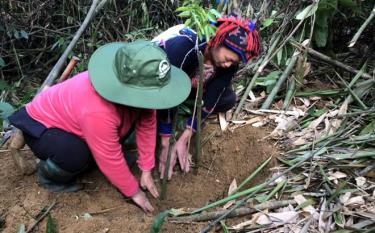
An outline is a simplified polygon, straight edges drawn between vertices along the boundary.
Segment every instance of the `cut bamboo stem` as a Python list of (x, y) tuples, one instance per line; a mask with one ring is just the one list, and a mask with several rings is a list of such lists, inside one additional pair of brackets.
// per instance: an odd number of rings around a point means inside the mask
[(196, 150), (194, 154), (194, 164), (195, 162), (194, 170), (194, 174), (197, 174), (199, 165), (199, 160), (201, 153), (201, 130), (202, 116), (201, 118), (202, 108), (203, 89), (204, 69), (204, 63), (203, 65), (204, 59), (202, 52), (198, 52), (197, 57), (198, 55), (199, 69), (199, 80), (198, 91), (197, 96), (198, 94), (197, 103), (197, 129), (195, 137)]
[(285, 81), (292, 71), (297, 61), (299, 52), (297, 52), (295, 51), (291, 59), (290, 60), (288, 65), (283, 73), (278, 80), (275, 86), (272, 90), (263, 104), (262, 103), (261, 109), (268, 109), (272, 103), (276, 96), (282, 85)]
[(177, 123), (178, 111), (178, 107), (177, 107), (174, 114), (172, 124), (172, 131), (171, 136), (169, 140), (169, 144), (167, 158), (165, 167), (164, 172), (164, 176), (163, 176), (161, 192), (160, 197), (161, 200), (164, 200), (167, 190), (167, 179), (168, 181), (170, 162), (171, 158), (172, 148), (174, 144), (175, 140), (175, 134)]
[[(249, 208), (239, 208), (232, 212), (228, 217), (229, 218), (237, 217), (255, 213), (266, 209), (275, 209), (290, 205), (290, 204), (293, 205), (297, 203), (293, 200), (283, 200), (281, 201), (271, 201), (262, 203), (254, 206), (255, 207)], [(209, 221), (214, 219), (218, 217), (223, 214), (227, 210), (218, 210), (220, 211), (216, 211), (205, 213), (203, 213), (191, 216), (183, 217), (178, 217), (170, 218), (169, 220), (176, 222), (190, 222)]]

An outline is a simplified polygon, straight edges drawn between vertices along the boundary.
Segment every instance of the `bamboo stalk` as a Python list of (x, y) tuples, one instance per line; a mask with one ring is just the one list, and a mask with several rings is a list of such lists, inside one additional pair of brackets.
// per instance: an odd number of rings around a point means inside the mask
[(371, 13), (364, 23), (363, 23), (357, 32), (353, 37), (351, 41), (349, 42), (349, 46), (347, 47), (353, 47), (364, 30), (375, 16), (375, 5), (373, 9), (371, 12)]
[(310, 13), (313, 8), (314, 10), (315, 5), (317, 5), (319, 1), (313, 1), (313, 3), (308, 11), (305, 12), (305, 13), (300, 21), (292, 31), (284, 40), (281, 44), (267, 60), (265, 60), (264, 64), (259, 67), (259, 70), (262, 71), (265, 67), (273, 58), (283, 47), (292, 37), (297, 31), (307, 17), (309, 13)]
[[(255, 186), (241, 192), (236, 193), (231, 195), (227, 197), (212, 203), (205, 206), (197, 209), (192, 212), (191, 214), (196, 214), (211, 208), (213, 208), (222, 204), (224, 204), (230, 201), (251, 193), (252, 193), (259, 189), (264, 183), (261, 184), (256, 186)], [(266, 186), (262, 187), (263, 188)]]
[(295, 51), (287, 66), (285, 70), (278, 80), (275, 86), (272, 90), (263, 104), (262, 103), (261, 109), (268, 109), (272, 103), (281, 86), (285, 81), (292, 71), (297, 61), (299, 53)]
[[(351, 73), (356, 74), (360, 72), (360, 71), (353, 68), (343, 63), (333, 59), (311, 48), (305, 46), (295, 41), (291, 41), (290, 43), (294, 46), (301, 50), (305, 50), (311, 55), (327, 63), (335, 66)], [(373, 78), (372, 77), (370, 74), (364, 73), (363, 72), (362, 77), (369, 79)]]
[(336, 72), (336, 74), (342, 82), (346, 87), (346, 90), (349, 91), (350, 94), (354, 99), (361, 107), (363, 110), (367, 110), (368, 108), (361, 100), (356, 94), (350, 87), (342, 77)]
[(285, 185), (287, 181), (285, 180), (282, 181), (277, 184), (277, 185), (262, 201), (267, 201), (272, 197)]
[(66, 49), (59, 59), (46, 78), (41, 86), (38, 91), (38, 93), (45, 89), (45, 86), (51, 86), (61, 71), (66, 60), (69, 54), (72, 50), (78, 41), (84, 31), (90, 22), (91, 20), (104, 4), (107, 0), (103, 0), (103, 3), (100, 2), (100, 0), (93, 0), (93, 1), (88, 12), (84, 21), (76, 33)]
[[(262, 71), (258, 68), (255, 74), (248, 85), (233, 115), (232, 120), (236, 120), (239, 112), (240, 112), (243, 106), (245, 101), (247, 98), (257, 79), (261, 72)], [(272, 55), (271, 54), (276, 47), (281, 37), (281, 35), (278, 35), (277, 37), (271, 45), (268, 52), (261, 65), (261, 67), (264, 66), (269, 63), (267, 58)], [(263, 64), (267, 61), (268, 62), (264, 65)]]
[(283, 109), (286, 110), (287, 110), (294, 95), (296, 90), (296, 82), (294, 78), (291, 78), (289, 82), (289, 85), (288, 90), (285, 97), (283, 105)]
[(200, 51), (197, 55), (198, 56), (199, 68), (199, 80), (198, 91), (197, 96), (198, 94), (197, 103), (197, 129), (195, 137), (196, 150), (194, 154), (194, 161), (195, 165), (194, 170), (194, 174), (197, 174), (199, 165), (199, 160), (201, 153), (201, 129), (202, 117), (201, 119), (202, 107), (203, 87), (204, 72), (203, 55)]
[[(284, 200), (280, 201), (271, 201), (262, 203), (250, 208), (239, 208), (232, 212), (228, 217), (229, 218), (237, 217), (251, 214), (267, 209), (275, 209), (290, 205), (293, 205), (297, 203), (293, 200)], [(215, 211), (211, 212), (203, 213), (191, 216), (177, 217), (170, 218), (170, 220), (174, 221), (175, 222), (190, 222), (209, 221), (216, 218), (224, 213), (227, 210), (218, 210), (220, 211)]]
[(241, 183), (232, 193), (233, 194), (237, 193), (237, 192), (242, 189), (241, 188), (253, 179), (265, 166), (267, 166), (270, 161), (271, 161), (272, 157), (271, 155), (267, 160), (262, 163), (256, 170)]
[(175, 133), (177, 125), (178, 109), (178, 107), (176, 107), (175, 112), (173, 117), (172, 126), (172, 131), (171, 136), (169, 139), (169, 145), (167, 158), (165, 167), (164, 172), (164, 176), (163, 176), (161, 192), (160, 197), (161, 200), (164, 200), (167, 190), (167, 182), (169, 174), (169, 169), (171, 157), (172, 149), (173, 145), (175, 141)]

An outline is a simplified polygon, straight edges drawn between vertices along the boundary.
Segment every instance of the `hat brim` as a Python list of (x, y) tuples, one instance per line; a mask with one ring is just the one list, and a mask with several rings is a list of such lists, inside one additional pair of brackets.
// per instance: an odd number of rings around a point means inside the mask
[(118, 49), (126, 45), (124, 42), (115, 42), (103, 46), (96, 50), (93, 55), (92, 55), (88, 66), (89, 76), (94, 88), (100, 96), (111, 102), (129, 106), (150, 109), (164, 109), (171, 108), (180, 104), (187, 98), (191, 90), (191, 82), (187, 74), (182, 70), (174, 66), (171, 66), (171, 77), (168, 83), (164, 86), (159, 88), (145, 89), (124, 84), (117, 79), (114, 69), (113, 63), (115, 55)]

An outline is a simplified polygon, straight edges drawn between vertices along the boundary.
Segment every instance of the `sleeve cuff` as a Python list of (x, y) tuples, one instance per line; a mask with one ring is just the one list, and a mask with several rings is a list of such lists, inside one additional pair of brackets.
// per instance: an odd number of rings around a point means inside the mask
[(127, 197), (131, 197), (137, 193), (139, 189), (139, 186), (137, 181), (135, 180), (133, 185), (130, 186), (132, 187), (128, 187), (125, 189), (121, 190), (122, 193)]
[(163, 135), (170, 136), (172, 133), (172, 123), (160, 123), (159, 121), (158, 128), (158, 133), (159, 135)]

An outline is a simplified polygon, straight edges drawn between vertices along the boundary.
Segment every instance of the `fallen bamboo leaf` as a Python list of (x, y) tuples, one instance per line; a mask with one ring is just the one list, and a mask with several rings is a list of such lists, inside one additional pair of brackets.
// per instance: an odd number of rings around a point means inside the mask
[(300, 97), (298, 99), (303, 103), (305, 107), (309, 107), (311, 104), (310, 100), (308, 98), (304, 98)]
[(322, 121), (323, 123), (324, 118), (326, 117), (327, 113), (325, 113), (323, 114), (315, 120), (311, 122), (307, 128), (309, 129), (313, 129), (315, 130)]
[(266, 125), (268, 123), (265, 121), (258, 121), (260, 122), (253, 123), (252, 126), (256, 128)]
[(357, 206), (365, 204), (365, 202), (363, 198), (363, 196), (358, 196), (350, 198), (347, 202), (344, 203), (345, 206)]
[(236, 231), (237, 231), (241, 230), (245, 227), (253, 224), (253, 220), (247, 220), (247, 221), (240, 223), (229, 228)]
[(262, 213), (258, 218), (256, 222), (257, 224), (264, 225), (272, 224), (272, 226), (277, 226), (285, 224), (296, 223), (298, 218), (298, 212), (294, 211), (286, 211), (288, 212), (276, 213), (270, 213), (266, 214)]
[[(228, 191), (228, 196), (232, 195), (237, 188), (237, 184), (236, 179), (233, 179), (233, 180), (230, 185)], [(232, 200), (226, 203), (223, 207), (223, 209), (226, 209), (233, 205), (235, 203), (235, 199), (233, 200)]]
[(323, 199), (323, 201), (320, 208), (319, 215), (318, 226), (319, 232), (325, 232), (325, 229), (327, 224), (324, 213), (325, 213), (326, 209), (326, 199)]
[(274, 130), (272, 131), (270, 135), (273, 136), (281, 136), (289, 129), (297, 125), (297, 118), (293, 116), (289, 116), (289, 117), (285, 115), (277, 115), (274, 121), (278, 124)]
[(328, 176), (329, 174), (328, 178), (331, 182), (331, 180), (336, 180), (336, 182), (338, 178), (339, 179), (346, 178), (348, 176), (344, 173), (339, 171), (334, 172), (330, 171), (329, 173), (328, 171)]
[(251, 90), (249, 93), (250, 100), (251, 102), (255, 102), (256, 100), (256, 98), (253, 92)]
[(356, 185), (361, 188), (364, 188), (366, 183), (366, 178), (364, 177), (357, 177), (355, 178), (356, 182)]
[(344, 227), (346, 222), (344, 214), (341, 212), (337, 211), (333, 213), (333, 216), (335, 224), (336, 224), (340, 227), (342, 228)]
[[(244, 125), (252, 124), (258, 122), (262, 122), (263, 118), (263, 117), (258, 116), (253, 118), (252, 118), (248, 120), (232, 120), (231, 122), (235, 124), (240, 124), (241, 126)], [(236, 127), (237, 126), (233, 127), (235, 129)]]
[[(310, 204), (301, 208), (304, 210), (304, 211), (309, 213), (313, 218), (317, 220), (319, 219), (319, 215), (316, 209)], [(301, 206), (308, 201), (304, 196), (299, 194), (299, 195), (294, 196), (294, 200), (296, 201), (299, 206)]]
[(347, 203), (351, 196), (351, 193), (350, 192), (346, 192), (346, 193), (340, 196), (339, 198), (340, 202), (344, 205), (346, 203)]

